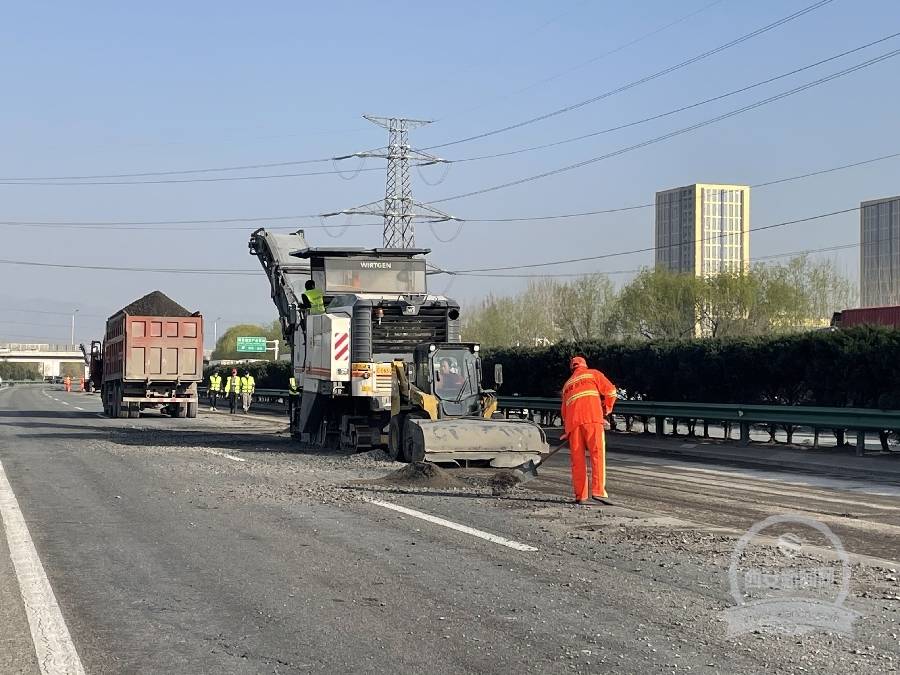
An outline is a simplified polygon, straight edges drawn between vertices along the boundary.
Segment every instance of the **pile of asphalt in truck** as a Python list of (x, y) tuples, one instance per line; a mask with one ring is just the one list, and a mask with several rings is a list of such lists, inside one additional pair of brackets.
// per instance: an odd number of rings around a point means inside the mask
[(117, 314), (125, 313), (134, 316), (179, 317), (188, 317), (194, 314), (157, 289), (136, 300), (120, 310)]

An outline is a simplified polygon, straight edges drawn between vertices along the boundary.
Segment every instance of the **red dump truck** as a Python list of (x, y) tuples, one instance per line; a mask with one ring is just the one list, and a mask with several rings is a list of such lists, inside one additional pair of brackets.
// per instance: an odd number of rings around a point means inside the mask
[(108, 319), (100, 356), (102, 363), (101, 395), (105, 414), (112, 417), (139, 417), (142, 410), (157, 407), (173, 417), (196, 417), (198, 408), (197, 388), (203, 377), (203, 319), (198, 312), (191, 313), (160, 292), (156, 291), (135, 301)]
[(900, 306), (879, 306), (847, 309), (834, 313), (831, 323), (832, 327), (843, 328), (859, 325), (879, 325), (900, 328)]

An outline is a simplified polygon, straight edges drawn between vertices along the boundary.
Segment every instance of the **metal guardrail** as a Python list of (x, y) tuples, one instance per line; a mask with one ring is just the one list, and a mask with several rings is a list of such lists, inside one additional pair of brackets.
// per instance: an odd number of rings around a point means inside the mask
[[(866, 432), (900, 431), (900, 411), (851, 408), (768, 405), (756, 405), (618, 400), (615, 406), (614, 417), (641, 419), (645, 421), (653, 419), (657, 436), (665, 433), (665, 421), (671, 419), (675, 429), (679, 421), (698, 421), (739, 425), (740, 440), (745, 443), (750, 442), (750, 429), (752, 425), (779, 426), (786, 429), (790, 437), (797, 426), (814, 430), (814, 445), (818, 444), (819, 430), (831, 430), (837, 432), (856, 432), (856, 455), (864, 454)], [(558, 415), (561, 403), (560, 398), (501, 396), (498, 403), (501, 410), (527, 410)]]
[[(666, 420), (672, 420), (675, 431), (679, 422), (687, 423), (690, 430), (696, 422), (724, 424), (729, 435), (731, 425), (739, 426), (741, 443), (749, 443), (751, 426), (756, 425), (777, 426), (787, 430), (789, 441), (796, 428), (810, 428), (814, 434), (814, 446), (818, 445), (819, 431), (831, 431), (842, 443), (845, 432), (856, 432), (856, 455), (864, 455), (866, 432), (900, 432), (900, 410), (882, 410), (855, 408), (674, 402), (620, 400), (616, 403), (613, 418), (624, 419), (626, 429), (631, 429), (630, 418), (643, 419), (646, 432), (649, 420), (653, 420), (657, 437), (665, 434)], [(499, 396), (499, 409), (505, 412), (527, 410), (532, 418), (534, 411), (542, 413), (543, 421), (549, 426), (560, 411), (561, 399), (551, 397)], [(288, 389), (256, 389), (254, 399), (264, 403), (287, 402)], [(206, 387), (200, 387), (200, 396), (206, 396)]]

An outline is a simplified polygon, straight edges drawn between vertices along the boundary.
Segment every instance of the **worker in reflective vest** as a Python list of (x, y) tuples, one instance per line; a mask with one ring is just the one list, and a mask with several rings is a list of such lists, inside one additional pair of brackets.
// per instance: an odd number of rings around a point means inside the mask
[[(604, 415), (609, 415), (612, 411), (616, 397), (616, 388), (600, 371), (588, 368), (585, 359), (578, 355), (570, 360), (571, 375), (563, 387), (561, 415), (564, 422), (564, 432), (570, 448), (571, 471), (576, 503), (585, 504), (589, 496), (596, 501), (606, 504), (607, 493), (605, 487), (605, 446)], [(589, 486), (586, 468), (585, 452), (590, 453), (591, 469), (591, 480)]]
[(66, 392), (70, 392), (71, 390), (71, 377), (69, 376), (65, 376), (64, 379), (64, 387)]
[(245, 371), (245, 375), (240, 378), (242, 409), (244, 413), (248, 413), (251, 404), (252, 396), (255, 390), (255, 380), (248, 370)]
[(209, 385), (209, 392), (210, 408), (213, 412), (217, 410), (217, 401), (222, 389), (222, 378), (220, 374), (214, 371), (210, 376)]
[(325, 314), (324, 293), (317, 288), (313, 280), (308, 280), (305, 284), (305, 290), (301, 298), (302, 303), (308, 314)]
[(289, 420), (293, 420), (293, 413), (299, 400), (299, 391), (296, 378), (292, 376), (289, 379), (289, 387), (288, 406)]
[(229, 400), (231, 414), (236, 413), (238, 402), (240, 395), (240, 378), (238, 375), (237, 369), (233, 369), (231, 375), (227, 378), (225, 386), (225, 393)]

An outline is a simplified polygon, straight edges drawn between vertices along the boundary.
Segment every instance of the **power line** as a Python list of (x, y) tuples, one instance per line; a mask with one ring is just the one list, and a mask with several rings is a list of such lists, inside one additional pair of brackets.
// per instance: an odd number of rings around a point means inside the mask
[(676, 71), (749, 40), (831, 3), (834, 0), (819, 0), (818, 2), (724, 44), (657, 72), (585, 100), (520, 122), (467, 137), (427, 147), (423, 150), (432, 150), (477, 140), (499, 134), (570, 112), (641, 85)]
[(47, 181), (70, 180), (82, 180), (118, 178), (147, 177), (204, 173), (271, 168), (327, 162), (331, 161), (331, 157), (325, 158), (267, 163), (262, 163), (241, 165), (180, 170), (150, 171), (141, 172), (85, 175), (43, 176), (19, 177), (0, 177), (0, 181)]
[[(321, 159), (188, 170), (82, 176), (35, 177), (27, 178), (0, 178), (0, 185), (67, 186), (89, 185), (93, 186), (230, 182), (248, 180), (263, 180), (310, 176), (345, 174), (340, 170), (244, 176), (134, 181), (92, 181), (83, 179), (155, 176), (202, 173), (216, 171), (226, 171), (313, 163), (332, 160)], [(560, 146), (636, 126), (667, 117), (736, 95), (797, 74), (897, 37), (900, 33), (895, 33), (815, 62), (725, 93), (661, 113), (600, 130), (547, 143), (501, 152), (443, 161), (450, 163), (459, 163), (502, 158)], [(360, 168), (352, 173), (381, 170), (377, 167)], [(335, 159), (345, 159), (351, 156), (357, 156), (365, 160), (361, 153)]]
[(194, 274), (220, 276), (236, 276), (259, 275), (258, 270), (233, 270), (211, 269), (175, 268), (129, 267), (93, 265), (85, 265), (62, 263), (53, 263), (6, 259), (0, 259), (0, 265), (11, 265), (50, 268), (88, 270), (126, 272), (142, 272), (176, 274)]
[(900, 54), (900, 49), (898, 49), (802, 85), (695, 124), (595, 157), (545, 172), (500, 184), (430, 201), (429, 204), (440, 203), (479, 195), (531, 182), (577, 169), (657, 143), (707, 126), (769, 104), (846, 75), (871, 66)]
[[(459, 276), (466, 276), (476, 278), (577, 278), (599, 274), (607, 276), (613, 275), (638, 273), (648, 269), (647, 265), (643, 267), (608, 271), (604, 270), (598, 270), (587, 272), (559, 273), (518, 273), (512, 274), (490, 273), (458, 273)], [(750, 264), (763, 260), (769, 260), (787, 257), (798, 256), (837, 251), (862, 247), (862, 242), (837, 245), (825, 247), (758, 256), (751, 260)], [(452, 274), (437, 267), (435, 274), (443, 273)]]
[[(125, 178), (138, 178), (236, 171), (325, 163), (333, 161), (333, 156), (320, 158), (223, 166), (188, 169), (132, 172), (99, 174), (11, 177), (0, 177), (0, 183), (30, 181), (80, 181)], [(625, 49), (683, 22), (720, 3), (724, 0), (715, 0), (710, 3), (652, 31), (644, 34), (630, 41), (554, 75), (544, 78), (510, 94), (518, 94), (577, 70)], [(534, 32), (557, 20), (572, 10), (567, 10), (548, 20)], [(469, 112), (482, 106), (465, 111)]]
[[(4, 308), (0, 308), (0, 312), (17, 312), (37, 314), (63, 316), (71, 316), (73, 312), (71, 311), (54, 311), (40, 310), (21, 308), (12, 308), (6, 307)], [(79, 311), (78, 314), (80, 317), (103, 318), (107, 318), (101, 315), (85, 313)], [(78, 304), (73, 302), (73, 306)]]
[(721, 3), (724, 0), (715, 0), (662, 26), (618, 46), (557, 73), (544, 78), (511, 93), (518, 94), (555, 80), (577, 70), (593, 64), (607, 57), (615, 54), (663, 32), (668, 29), (680, 24)]
[[(487, 276), (474, 273), (505, 271), (538, 268), (598, 260), (654, 251), (675, 246), (724, 238), (728, 233), (724, 233), (713, 236), (697, 238), (693, 240), (664, 246), (650, 247), (583, 257), (527, 264), (458, 270), (446, 270), (431, 264), (435, 274), (443, 274), (465, 276)], [(258, 275), (258, 270), (231, 270), (184, 268), (121, 267), (94, 265), (84, 265), (0, 259), (0, 264), (38, 267), (102, 271), (159, 273), (239, 276)], [(768, 225), (748, 228), (750, 232), (769, 230), (859, 211), (860, 207), (856, 206), (851, 208), (829, 212), (807, 217)], [(14, 311), (39, 311), (37, 310), (10, 310)]]
[(2, 319), (0, 322), (0, 326), (11, 325), (32, 326), (36, 326), (46, 328), (68, 328), (68, 325), (62, 324), (46, 324), (35, 322), (27, 322), (13, 321)]
[(444, 121), (449, 118), (454, 118), (460, 115), (465, 115), (484, 108), (490, 106), (493, 101), (508, 98), (525, 92), (560, 78), (570, 73), (595, 63), (601, 60), (624, 50), (679, 24), (721, 3), (724, 0), (716, 0), (658, 28), (643, 34), (629, 41), (566, 69), (545, 77), (525, 86), (507, 93), (492, 97), (490, 101), (483, 102), (463, 110), (459, 113), (441, 117), (438, 121)]
[[(703, 237), (664, 246), (655, 246), (590, 256), (527, 264), (457, 270), (444, 270), (448, 274), (460, 274), (476, 272), (487, 272), (506, 271), (546, 267), (605, 259), (640, 253), (653, 252), (666, 248), (711, 240), (720, 239), (727, 236), (727, 232), (709, 237)], [(851, 208), (829, 212), (807, 217), (768, 225), (749, 228), (749, 232), (769, 230), (859, 211), (860, 205)]]
[(455, 159), (452, 163), (461, 163), (507, 157), (534, 151), (552, 148), (640, 125), (648, 122), (657, 120), (733, 96), (797, 74), (900, 36), (900, 31), (815, 62), (725, 93), (661, 113), (596, 131), (547, 143), (502, 152)]
[[(655, 207), (655, 202), (643, 204), (606, 209), (539, 216), (487, 219), (464, 219), (468, 223), (486, 223), (521, 222), (573, 218), (622, 212)], [(749, 185), (751, 188), (758, 189), (844, 170), (900, 157), (900, 152), (898, 152), (806, 173)]]
[[(191, 220), (131, 221), (34, 221), (0, 220), (0, 226), (14, 226), (59, 229), (76, 229), (170, 231), (194, 230), (213, 233), (223, 230), (245, 230), (245, 226), (223, 227), (178, 227), (178, 225), (204, 224), (209, 225), (224, 225), (319, 218), (316, 214), (281, 216), (257, 216), (242, 218), (205, 219)], [(541, 221), (584, 217), (631, 211), (655, 207), (655, 202), (641, 204), (565, 213), (499, 218), (462, 218), (465, 223), (505, 223)], [(900, 151), (787, 177), (783, 177), (749, 185), (755, 189), (759, 189), (863, 166), (900, 157)], [(373, 227), (383, 227), (381, 222), (349, 223), (342, 225), (331, 225), (313, 224), (303, 225), (301, 229), (335, 229)], [(295, 229), (297, 225), (271, 227), (271, 229)]]
[[(101, 186), (163, 184), (208, 183), (279, 179), (301, 177), (343, 174), (348, 172), (337, 170), (273, 174), (244, 176), (228, 176), (178, 179), (161, 179), (129, 181), (48, 181), (44, 180), (34, 181), (29, 181), (14, 179), (0, 180), (0, 185), (33, 186)], [(354, 172), (380, 171), (381, 167), (361, 167)]]

